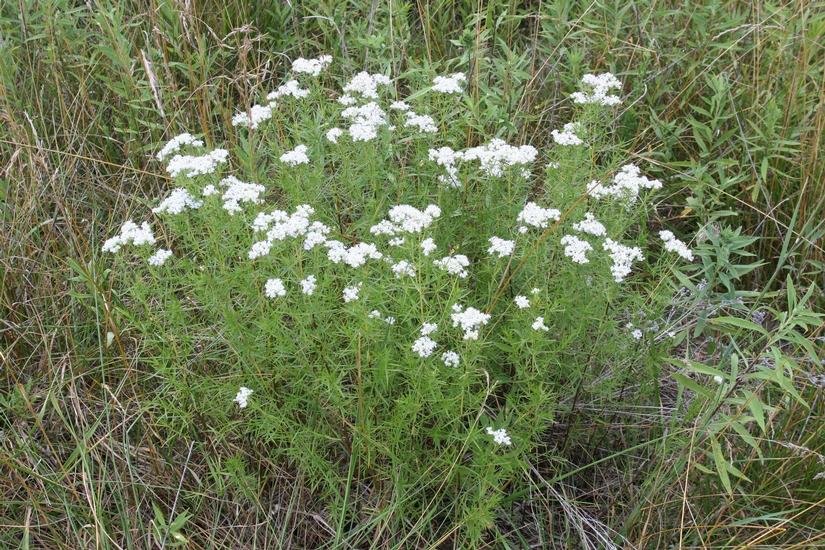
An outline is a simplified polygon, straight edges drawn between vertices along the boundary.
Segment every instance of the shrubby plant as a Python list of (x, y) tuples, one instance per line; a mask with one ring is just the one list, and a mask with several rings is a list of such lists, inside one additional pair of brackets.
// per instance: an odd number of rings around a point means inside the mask
[(319, 507), (331, 510), (341, 532), (383, 517), (404, 534), (418, 518), (451, 518), (468, 545), (479, 542), (511, 493), (522, 490), (530, 459), (551, 456), (554, 443), (545, 437), (549, 424), (576, 405), (573, 393), (586, 392), (595, 400), (608, 395), (627, 378), (651, 376), (642, 367), (652, 347), (667, 348), (675, 327), (635, 327), (628, 314), (647, 301), (639, 268), (651, 246), (670, 263), (692, 260), (690, 249), (670, 232), (647, 235), (645, 196), (662, 185), (613, 154), (611, 126), (621, 84), (612, 74), (587, 75), (575, 96), (576, 117), (553, 134), (556, 146), (546, 151), (493, 136), (468, 144), (464, 73), (434, 77), (431, 86), (402, 96), (409, 82), (365, 71), (337, 85), (330, 57), (295, 61), (290, 79), (258, 104), (233, 116), (238, 147), (206, 149), (202, 140), (185, 133), (169, 141), (156, 157), (176, 184), (145, 219), (127, 222), (101, 249), (115, 255), (124, 312), (141, 332), (140, 360), (157, 377), (152, 398), (159, 427), (171, 437), (194, 430), (205, 438), (258, 446), (269, 460), (300, 469), (317, 492)]

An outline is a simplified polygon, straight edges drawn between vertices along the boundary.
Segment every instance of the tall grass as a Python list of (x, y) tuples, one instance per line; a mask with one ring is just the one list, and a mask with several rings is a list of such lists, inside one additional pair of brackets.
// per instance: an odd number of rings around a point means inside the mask
[[(121, 332), (112, 321), (115, 273), (98, 251), (110, 232), (172, 186), (152, 157), (167, 139), (186, 129), (204, 136), (208, 144), (240, 144), (230, 118), (280, 83), (293, 58), (329, 52), (346, 75), (365, 69), (403, 74), (446, 74), (468, 65), (470, 113), (463, 141), (475, 146), (496, 130), (542, 149), (573, 110), (566, 98), (584, 73), (613, 70), (636, 95), (618, 119), (616, 146), (605, 155), (634, 156), (666, 184), (654, 201), (648, 231), (668, 227), (683, 235), (721, 236), (701, 242), (720, 271), (759, 260), (764, 262), (697, 304), (674, 298), (668, 310), (675, 319), (692, 309), (739, 308), (726, 299), (740, 297), (751, 312), (765, 311), (768, 334), (694, 319), (678, 356), (729, 373), (733, 354), (743, 374), (793, 361), (791, 385), (744, 386), (765, 404), (763, 430), (741, 386), (708, 396), (676, 382), (671, 371), (714, 388), (707, 375), (652, 358), (649, 386), (628, 379), (595, 395), (584, 385), (556, 397), (565, 405), (518, 479), (526, 488), (506, 495), (485, 542), (490, 547), (608, 547), (621, 539), (638, 548), (727, 547), (805, 548), (821, 544), (824, 518), (819, 474), (825, 471), (821, 321), (802, 318), (798, 337), (780, 330), (782, 313), (791, 316), (800, 296), (820, 312), (823, 265), (823, 129), (825, 125), (825, 11), (821, 2), (505, 2), (198, 2), (25, 0), (0, 5), (0, 222), (3, 250), (0, 290), (0, 360), (3, 364), (0, 464), (2, 545), (12, 548), (145, 547), (182, 544), (176, 532), (198, 547), (448, 547), (459, 528), (432, 508), (412, 518), (357, 509), (371, 498), (365, 483), (351, 485), (349, 514), (316, 509), (320, 479), (246, 441), (224, 440), (190, 403), (180, 414), (196, 418), (191, 426), (159, 408), (147, 395), (157, 381), (142, 359), (149, 343)], [(664, 273), (644, 274), (660, 287), (640, 311), (671, 294)], [(727, 230), (760, 238), (743, 249)], [(406, 540), (389, 542), (400, 531), (412, 533)]]

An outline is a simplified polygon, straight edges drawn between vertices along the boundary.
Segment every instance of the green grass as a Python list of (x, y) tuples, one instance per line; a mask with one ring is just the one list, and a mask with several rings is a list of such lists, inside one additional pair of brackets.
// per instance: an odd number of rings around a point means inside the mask
[[(197, 2), (188, 12), (178, 3), (25, 1), (0, 5), (0, 221), (3, 249), (0, 283), (0, 400), (0, 546), (15, 548), (148, 548), (177, 542), (165, 529), (176, 520), (190, 547), (448, 548), (466, 543), (497, 548), (606, 548), (610, 544), (649, 547), (806, 548), (821, 543), (825, 443), (821, 381), (822, 319), (800, 317), (806, 308), (822, 311), (823, 157), (825, 118), (825, 6), (820, 2), (485, 2)], [(99, 251), (127, 218), (143, 219), (173, 185), (152, 155), (182, 130), (203, 135), (210, 147), (247, 148), (230, 118), (282, 83), (291, 58), (333, 54), (336, 78), (364, 70), (408, 76), (405, 94), (426, 85), (430, 76), (464, 69), (469, 78), (466, 128), (450, 128), (455, 148), (482, 144), (494, 135), (549, 151), (552, 131), (571, 119), (573, 106), (566, 98), (584, 73), (613, 71), (631, 94), (613, 128), (613, 137), (582, 165), (608, 166), (628, 157), (665, 184), (645, 213), (642, 235), (668, 227), (686, 240), (703, 232), (711, 238), (690, 245), (705, 254), (684, 276), (719, 281), (699, 302), (675, 295), (676, 283), (657, 257), (636, 278), (642, 296), (618, 295), (630, 309), (692, 320), (680, 344), (636, 362), (615, 336), (617, 320), (573, 300), (558, 305), (570, 327), (568, 356), (542, 356), (543, 365), (589, 365), (548, 395), (524, 396), (554, 407), (552, 419), (537, 419), (535, 442), (516, 468), (478, 477), (499, 487), (493, 528), (487, 529), (485, 502), (448, 475), (412, 481), (375, 449), (332, 453), (309, 436), (285, 442), (265, 421), (246, 434), (226, 415), (238, 372), (225, 364), (240, 357), (251, 366), (278, 350), (222, 328), (247, 347), (228, 353), (224, 346), (196, 347), (215, 332), (172, 287), (161, 296), (181, 309), (165, 334), (149, 321), (160, 306), (147, 288), (128, 295), (123, 280), (142, 282), (138, 270)], [(733, 355), (743, 376), (755, 375), (726, 394), (706, 396), (675, 380), (673, 370), (713, 392), (712, 376), (668, 363), (667, 357), (683, 357), (729, 373)], [(765, 310), (766, 336), (749, 327), (702, 321), (701, 310), (716, 307), (734, 317)], [(360, 190), (343, 190), (340, 206), (325, 214), (345, 229), (361, 213), (381, 209), (359, 203)], [(183, 282), (221, 314), (235, 294), (212, 294), (196, 277)], [(434, 456), (418, 449), (436, 468), (460, 470), (459, 454)], [(270, 138), (276, 144), (296, 128), (297, 115), (287, 115)], [(364, 343), (338, 358), (356, 377)], [(322, 395), (337, 382), (320, 378), (302, 391)], [(563, 311), (585, 312), (596, 321), (588, 331)], [(305, 412), (331, 419), (324, 426), (340, 426), (334, 411), (320, 407)], [(250, 160), (238, 177), (270, 177)], [(405, 176), (424, 178), (427, 169), (406, 163)], [(218, 240), (210, 258), (235, 244)], [(371, 159), (352, 157), (351, 174)], [(793, 328), (780, 322), (784, 312), (801, 324)], [(785, 362), (787, 375), (777, 382), (776, 365)], [(554, 264), (527, 264), (526, 275)], [(427, 151), (421, 144), (408, 150), (411, 159)], [(215, 382), (225, 388), (219, 399), (210, 396)], [(405, 440), (396, 433), (390, 460)], [(328, 456), (353, 457), (329, 467)], [(763, 430), (752, 400), (762, 403)], [(311, 337), (282, 336), (298, 345)], [(199, 361), (177, 370), (195, 352)], [(562, 186), (529, 192), (561, 193)], [(444, 512), (457, 501), (462, 514)], [(169, 239), (185, 229), (169, 226)]]

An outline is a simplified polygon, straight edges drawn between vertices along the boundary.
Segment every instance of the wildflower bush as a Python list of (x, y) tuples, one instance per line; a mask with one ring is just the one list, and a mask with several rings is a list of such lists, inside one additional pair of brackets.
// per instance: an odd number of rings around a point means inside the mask
[[(470, 139), (469, 128), (483, 116), (464, 91), (468, 81), (463, 73), (424, 78), (419, 72), (401, 77), (363, 72), (339, 82), (329, 56), (294, 61), (288, 81), (232, 117), (235, 133), (224, 150), (185, 132), (157, 152), (159, 165), (175, 182), (164, 198), (150, 198), (143, 218), (129, 221), (101, 247), (112, 259), (119, 284), (115, 315), (133, 337), (141, 365), (156, 380), (150, 394), (156, 429), (172, 442), (181, 434), (194, 432), (224, 448), (257, 446), (268, 462), (300, 469), (340, 537), (380, 517), (400, 536), (424, 521), (464, 527), (455, 534), (470, 545), (477, 544), (511, 497), (523, 491), (532, 460), (551, 460), (558, 441), (547, 435), (550, 425), (583, 401), (596, 405), (632, 379), (638, 394), (653, 390), (659, 372), (650, 366), (688, 329), (679, 323), (640, 322), (638, 313), (657, 320), (667, 304), (649, 293), (673, 264), (693, 261), (693, 252), (671, 232), (648, 233), (646, 195), (662, 184), (645, 176), (645, 166), (630, 164), (614, 136), (622, 84), (613, 74), (587, 75), (570, 101), (576, 105), (575, 118), (553, 133), (554, 147), (540, 152), (529, 144), (508, 143), (506, 128)], [(651, 254), (658, 259), (640, 275), (639, 268)]]

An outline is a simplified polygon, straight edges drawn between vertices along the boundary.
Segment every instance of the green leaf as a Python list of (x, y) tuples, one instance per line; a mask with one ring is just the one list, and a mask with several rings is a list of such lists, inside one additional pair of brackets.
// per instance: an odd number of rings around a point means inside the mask
[(746, 397), (747, 401), (747, 405), (761, 429), (763, 433), (766, 431), (766, 424), (764, 414), (764, 409), (761, 401), (756, 393), (754, 393)]
[(722, 316), (724, 317), (716, 317), (708, 320), (708, 324), (713, 326), (716, 325), (728, 325), (754, 331), (767, 336), (767, 331), (760, 326), (748, 320), (732, 317)]
[(728, 475), (728, 464), (723, 455), (721, 447), (718, 441), (714, 439), (711, 443), (713, 456), (717, 472), (724, 487), (728, 494), (732, 494), (732, 488), (730, 479)]
[(704, 388), (691, 379), (679, 373), (674, 372), (670, 374), (682, 385), (686, 388), (691, 390), (698, 394), (703, 396), (710, 400), (714, 397)]

